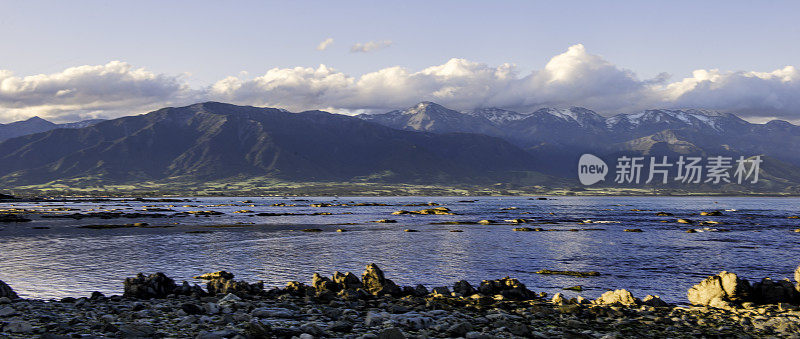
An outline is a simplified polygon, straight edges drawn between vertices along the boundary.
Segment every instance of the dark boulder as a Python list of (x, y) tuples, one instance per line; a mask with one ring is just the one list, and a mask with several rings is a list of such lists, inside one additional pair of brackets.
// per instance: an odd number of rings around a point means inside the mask
[(193, 303), (185, 303), (181, 305), (181, 309), (185, 312), (190, 315), (194, 315), (203, 314), (205, 313), (205, 309)]
[[(241, 297), (257, 295), (261, 294), (263, 291), (263, 282), (259, 282), (251, 284), (244, 281), (234, 281), (234, 274), (226, 271), (216, 271), (218, 272), (207, 273), (194, 277), (195, 279), (208, 280), (206, 287), (207, 293), (210, 295), (222, 295), (233, 294)], [(198, 295), (198, 290), (192, 287), (192, 292)], [(181, 290), (186, 290), (186, 282), (181, 288)]]
[(535, 298), (536, 294), (527, 289), (525, 285), (520, 282), (516, 279), (508, 277), (495, 280), (486, 280), (482, 281), (478, 289), (478, 292), (485, 295), (502, 295), (504, 298), (518, 300), (526, 300)]
[(191, 286), (187, 281), (183, 281), (181, 285), (176, 287), (173, 294), (180, 295), (194, 296), (199, 297), (206, 296), (207, 294), (201, 287), (196, 284)]
[(363, 299), (365, 299), (372, 296), (362, 289), (343, 289), (336, 295), (340, 298), (345, 300), (352, 301)]
[(273, 333), (269, 325), (261, 322), (257, 320), (251, 320), (247, 325), (244, 332), (247, 338), (257, 339), (261, 339), (274, 338), (277, 334)]
[(469, 296), (476, 293), (475, 289), (470, 283), (465, 280), (461, 280), (461, 281), (456, 282), (453, 287), (453, 292), (457, 294), (459, 296)]
[(173, 279), (168, 277), (163, 273), (159, 272), (146, 276), (142, 273), (139, 273), (135, 278), (127, 278), (124, 282), (124, 292), (123, 297), (141, 299), (164, 298), (168, 295), (173, 293), (177, 287)]
[(208, 282), (206, 288), (209, 295), (219, 295), (223, 296), (229, 294), (233, 294), (242, 297), (253, 296), (261, 294), (263, 291), (263, 282), (261, 281), (251, 284), (244, 281), (236, 281), (232, 279), (216, 279)]
[(18, 296), (9, 285), (0, 280), (0, 298), (5, 297), (11, 299), (15, 299), (19, 298)]
[(334, 283), (332, 280), (317, 273), (315, 273), (312, 278), (312, 286), (318, 293), (331, 292), (336, 293), (341, 289), (338, 284)]
[(368, 265), (362, 277), (363, 288), (372, 295), (399, 295), (402, 291), (393, 281), (384, 277), (384, 273), (374, 263)]
[(759, 282), (753, 284), (752, 289), (752, 301), (758, 304), (796, 303), (796, 302), (800, 301), (800, 292), (797, 291), (794, 285), (788, 279), (784, 280), (774, 281), (768, 278), (764, 278)]
[(305, 296), (306, 294), (307, 286), (300, 282), (294, 281), (289, 281), (285, 289), (286, 292), (292, 295), (299, 296)]
[(333, 281), (342, 289), (355, 289), (362, 288), (363, 284), (355, 274), (348, 272), (346, 274), (336, 271), (333, 275)]

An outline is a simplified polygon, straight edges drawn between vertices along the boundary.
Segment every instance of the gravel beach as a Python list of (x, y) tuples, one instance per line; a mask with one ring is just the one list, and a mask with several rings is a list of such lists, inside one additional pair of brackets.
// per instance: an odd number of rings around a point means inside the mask
[[(285, 288), (264, 290), (261, 284), (234, 280), (233, 274), (222, 271), (196, 277), (207, 281), (206, 287), (178, 284), (163, 274), (141, 275), (124, 280), (124, 296), (104, 296), (97, 292), (88, 297), (57, 300), (31, 300), (17, 298), (11, 288), (0, 288), (4, 294), (0, 299), (0, 336), (11, 338), (270, 338), (499, 338), (522, 337), (542, 338), (715, 337), (800, 337), (800, 310), (797, 305), (798, 286), (792, 284), (793, 291), (781, 290), (786, 284), (769, 282), (769, 288), (762, 282), (751, 285), (726, 272), (710, 277), (697, 285), (688, 294), (692, 303), (701, 303), (700, 296), (712, 305), (670, 305), (652, 295), (639, 299), (624, 290), (609, 291), (594, 301), (581, 298), (564, 299), (560, 294), (551, 296), (530, 291), (514, 278), (485, 280), (474, 287), (466, 280), (429, 290), (422, 286), (401, 287), (385, 277), (378, 267), (371, 263), (360, 278), (351, 273), (334, 273), (330, 278), (315, 273), (310, 284), (290, 281)], [(751, 301), (769, 297), (790, 299), (768, 304)]]

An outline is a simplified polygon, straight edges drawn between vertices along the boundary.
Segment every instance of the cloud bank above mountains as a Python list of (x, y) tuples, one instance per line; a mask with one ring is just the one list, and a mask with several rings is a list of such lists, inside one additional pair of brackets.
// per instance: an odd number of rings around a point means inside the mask
[(756, 122), (774, 118), (800, 122), (800, 70), (793, 65), (769, 72), (744, 71), (696, 70), (689, 77), (675, 80), (665, 73), (651, 79), (640, 79), (634, 71), (623, 68), (587, 51), (583, 45), (578, 44), (553, 57), (542, 69), (523, 74), (512, 63), (493, 66), (458, 58), (417, 71), (397, 66), (357, 76), (345, 74), (325, 65), (315, 67), (275, 68), (258, 77), (230, 76), (202, 88), (191, 88), (183, 74), (158, 74), (117, 60), (101, 65), (72, 67), (58, 73), (16, 77), (11, 71), (0, 69), (0, 120), (13, 121), (37, 115), (44, 118), (62, 122), (98, 117), (108, 118), (141, 113), (164, 106), (180, 105), (209, 100), (259, 106), (281, 107), (291, 110), (323, 109), (342, 113), (379, 112), (410, 106), (420, 101), (433, 101), (454, 109), (496, 107), (526, 112), (541, 107), (583, 106), (605, 115), (633, 112), (651, 108), (702, 108), (734, 113)]

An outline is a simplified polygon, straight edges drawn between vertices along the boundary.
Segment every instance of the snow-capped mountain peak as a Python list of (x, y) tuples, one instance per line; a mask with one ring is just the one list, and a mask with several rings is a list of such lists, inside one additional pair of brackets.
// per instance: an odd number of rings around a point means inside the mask
[(498, 124), (502, 124), (507, 123), (513, 121), (521, 120), (531, 115), (529, 114), (525, 114), (513, 111), (497, 108), (491, 107), (493, 108), (485, 108), (469, 110), (463, 111), (462, 113), (477, 117), (479, 117), (487, 119), (493, 123)]
[(609, 128), (617, 128), (621, 127), (634, 128), (646, 124), (659, 124), (669, 126), (682, 127), (689, 126), (699, 128), (711, 128), (715, 130), (720, 130), (719, 120), (733, 117), (729, 114), (721, 113), (716, 111), (700, 109), (652, 109), (637, 113), (627, 114), (620, 114), (607, 119), (606, 123)]
[(546, 114), (567, 122), (574, 122), (583, 127), (599, 124), (603, 124), (606, 119), (595, 112), (585, 108), (579, 107), (572, 107), (570, 108), (541, 108), (532, 114)]

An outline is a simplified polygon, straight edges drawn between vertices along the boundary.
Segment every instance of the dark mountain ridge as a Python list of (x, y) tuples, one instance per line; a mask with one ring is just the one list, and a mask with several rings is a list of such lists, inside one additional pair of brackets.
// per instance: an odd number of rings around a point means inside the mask
[(103, 121), (102, 119), (93, 119), (70, 123), (56, 124), (36, 116), (29, 119), (5, 124), (0, 124), (0, 141), (20, 136), (43, 132), (59, 128), (80, 128), (89, 126), (98, 122)]
[[(81, 180), (99, 185), (144, 182), (204, 182), (230, 178), (266, 178), (295, 182), (372, 182), (426, 184), (492, 184), (566, 186), (574, 185), (577, 159), (584, 153), (596, 154), (612, 166), (619, 156), (719, 156), (741, 157), (763, 156), (765, 167), (761, 177), (768, 181), (763, 187), (800, 187), (800, 128), (785, 121), (752, 124), (733, 115), (700, 110), (648, 110), (638, 113), (604, 117), (588, 109), (576, 107), (567, 109), (545, 108), (527, 114), (494, 108), (459, 112), (427, 101), (404, 110), (352, 117), (319, 111), (292, 113), (284, 110), (207, 102), (184, 107), (169, 107), (146, 114), (87, 124), (81, 128), (59, 128), (0, 141), (0, 183), (10, 187), (47, 184), (58, 181)], [(33, 120), (44, 127), (51, 123)]]
[(283, 110), (207, 102), (190, 106), (165, 108), (147, 114), (120, 118), (77, 129), (58, 129), (11, 139), (0, 143), (0, 180), (10, 185), (40, 184), (70, 178), (95, 177), (107, 182), (129, 182), (183, 178), (207, 180), (236, 176), (263, 176), (296, 181), (344, 181), (367, 177), (392, 182), (482, 182), (505, 179), (510, 172), (531, 171), (535, 165), (530, 155), (505, 141), (489, 136), (459, 133), (441, 134), (398, 130), (351, 117), (319, 111), (292, 113)]
[[(494, 108), (465, 111), (459, 116), (456, 111), (450, 110), (446, 123), (437, 121), (437, 115), (419, 107), (435, 107), (437, 112), (448, 109), (431, 103), (423, 103), (406, 110), (374, 115), (359, 115), (358, 117), (400, 129), (438, 132), (442, 129), (435, 126), (447, 126), (447, 131), (485, 131), (489, 134), (503, 138), (534, 153), (545, 152), (581, 153), (592, 152), (603, 153), (625, 151), (649, 155), (658, 150), (669, 150), (676, 154), (719, 152), (747, 155), (768, 154), (788, 163), (800, 166), (800, 141), (800, 128), (785, 121), (775, 120), (765, 124), (750, 123), (732, 114), (696, 109), (678, 110), (654, 109), (632, 114), (621, 114), (610, 117), (604, 117), (586, 108), (574, 107), (566, 109), (544, 108), (527, 114)], [(406, 123), (415, 120), (425, 120), (429, 122), (424, 125)]]

